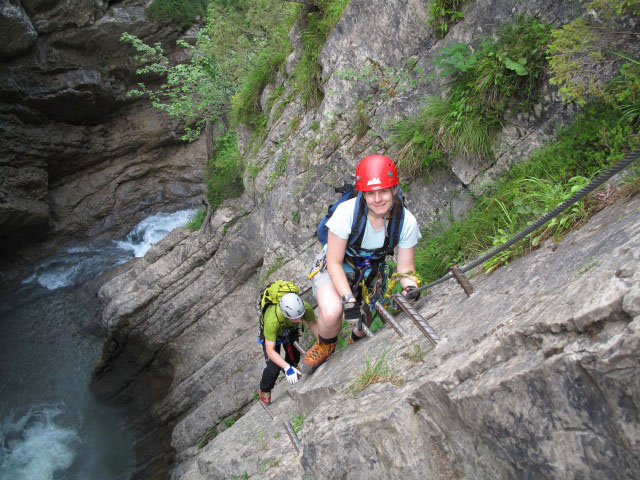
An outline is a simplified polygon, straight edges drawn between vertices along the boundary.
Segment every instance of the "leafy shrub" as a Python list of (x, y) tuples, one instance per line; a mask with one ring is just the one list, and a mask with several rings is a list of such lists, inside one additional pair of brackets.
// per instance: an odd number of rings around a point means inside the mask
[(195, 215), (185, 226), (187, 228), (193, 231), (200, 229), (206, 217), (207, 210), (203, 209), (198, 209)]
[(185, 28), (193, 24), (197, 16), (204, 18), (206, 14), (208, 0), (154, 0), (145, 10), (146, 15), (152, 19), (161, 22), (174, 24), (179, 28)]
[(293, 429), (295, 433), (300, 433), (301, 430), (305, 419), (303, 415), (297, 414), (293, 414), (291, 418), (291, 424)]
[(317, 0), (315, 3), (316, 7), (309, 10), (301, 10), (302, 14), (306, 14), (306, 27), (302, 33), (303, 49), (303, 55), (293, 74), (295, 89), (299, 94), (305, 107), (314, 107), (320, 103), (324, 95), (322, 85), (323, 81), (321, 67), (317, 62), (317, 58), (328, 36), (338, 21), (344, 9), (348, 4), (350, 0)]
[(559, 92), (563, 100), (583, 105), (590, 96), (608, 101), (612, 99), (610, 89), (605, 87), (608, 72), (618, 68), (625, 60), (633, 62), (627, 55), (621, 53), (627, 48), (637, 43), (637, 34), (633, 31), (623, 31), (624, 17), (637, 18), (640, 14), (640, 0), (595, 0), (584, 5), (585, 11), (596, 12), (588, 17), (581, 17), (552, 32), (552, 42), (548, 45), (549, 62), (552, 73), (550, 83), (559, 86)]
[(447, 97), (433, 96), (427, 98), (420, 112), (416, 117), (402, 120), (392, 127), (392, 142), (399, 147), (398, 166), (405, 175), (411, 176), (446, 164), (447, 157), (458, 155), (492, 157), (492, 142), (502, 126), (503, 117), (507, 108), (515, 103), (519, 108), (530, 109), (535, 101), (542, 73), (545, 67), (545, 46), (549, 36), (549, 28), (535, 18), (520, 16), (515, 24), (504, 24), (497, 30), (497, 41), (483, 40), (475, 51), (464, 43), (455, 43), (442, 50), (433, 63), (443, 76), (453, 76), (453, 81)]
[(149, 88), (143, 83), (138, 83), (138, 88), (129, 91), (127, 95), (131, 97), (149, 97), (153, 107), (166, 112), (172, 117), (182, 122), (185, 132), (182, 140), (193, 141), (198, 137), (206, 121), (216, 122), (226, 111), (232, 86), (226, 77), (222, 75), (216, 63), (202, 53), (205, 46), (211, 40), (204, 32), (198, 35), (196, 47), (179, 40), (178, 45), (190, 51), (191, 57), (188, 63), (172, 65), (158, 42), (154, 46), (147, 45), (135, 36), (124, 32), (119, 40), (130, 44), (140, 53), (133, 58), (144, 65), (135, 71), (140, 75), (161, 75), (167, 78), (159, 88)]
[(273, 26), (273, 31), (264, 44), (251, 68), (241, 81), (238, 89), (232, 98), (231, 117), (234, 126), (242, 123), (255, 130), (264, 127), (262, 114), (259, 103), (260, 95), (265, 86), (274, 81), (277, 71), (284, 63), (291, 49), (288, 37), (288, 32), (295, 19), (296, 9), (291, 9), (279, 17), (280, 22)]

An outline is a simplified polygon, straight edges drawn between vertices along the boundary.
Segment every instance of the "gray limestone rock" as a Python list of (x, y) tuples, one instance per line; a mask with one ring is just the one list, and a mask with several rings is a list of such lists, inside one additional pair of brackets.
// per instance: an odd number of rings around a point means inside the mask
[[(375, 337), (345, 348), (292, 388), (281, 382), (273, 393), (272, 418), (256, 403), (235, 425), (198, 452), (197, 460), (173, 471), (172, 479), (221, 479), (243, 474), (256, 475), (268, 464), (269, 478), (286, 478), (294, 472), (297, 478), (321, 479), (490, 478), (632, 478), (638, 469), (640, 366), (638, 319), (631, 304), (637, 300), (640, 277), (640, 246), (637, 231), (640, 224), (640, 197), (599, 213), (583, 229), (572, 233), (552, 249), (547, 246), (491, 274), (471, 278), (475, 291), (469, 298), (452, 282), (434, 288), (419, 303), (419, 311), (444, 340), (435, 349), (405, 316), (398, 317), (408, 336), (401, 340), (389, 326), (378, 332)], [(382, 353), (402, 383), (373, 383), (358, 394), (348, 393), (349, 384), (358, 377), (367, 359), (374, 362)], [(282, 425), (295, 414), (306, 417), (299, 437), (304, 448), (297, 457)], [(633, 272), (621, 280), (619, 271)]]

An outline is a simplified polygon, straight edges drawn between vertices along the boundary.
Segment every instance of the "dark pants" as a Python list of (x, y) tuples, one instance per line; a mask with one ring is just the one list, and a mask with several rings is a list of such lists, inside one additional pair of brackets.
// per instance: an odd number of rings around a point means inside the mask
[[(265, 344), (263, 342), (263, 351), (266, 363), (266, 367), (263, 371), (259, 389), (264, 392), (271, 392), (282, 369), (277, 365), (267, 356)], [(275, 350), (279, 355), (281, 346), (285, 348), (285, 359), (290, 365), (297, 366), (300, 359), (300, 353), (293, 345), (294, 338), (289, 336), (287, 343), (279, 344), (275, 344)]]

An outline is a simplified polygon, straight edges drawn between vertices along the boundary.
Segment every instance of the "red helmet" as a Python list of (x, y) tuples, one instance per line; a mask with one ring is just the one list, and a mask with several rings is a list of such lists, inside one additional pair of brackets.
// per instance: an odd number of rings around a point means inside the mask
[(356, 168), (356, 190), (361, 191), (374, 191), (389, 188), (399, 184), (397, 169), (393, 161), (388, 157), (384, 155), (371, 155), (362, 159)]

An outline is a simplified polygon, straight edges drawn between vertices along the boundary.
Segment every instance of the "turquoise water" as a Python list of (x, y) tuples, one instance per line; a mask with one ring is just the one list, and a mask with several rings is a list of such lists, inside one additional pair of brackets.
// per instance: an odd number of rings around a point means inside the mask
[(40, 264), (18, 285), (0, 294), (0, 480), (125, 480), (132, 477), (135, 460), (133, 449), (135, 439), (125, 426), (125, 410), (99, 402), (89, 388), (92, 371), (101, 351), (102, 339), (93, 334), (100, 315), (96, 297), (82, 288), (87, 281), (132, 258), (144, 255), (148, 248), (175, 227), (184, 224), (196, 211), (191, 210), (150, 217), (136, 227), (125, 240), (101, 242), (71, 248)]

